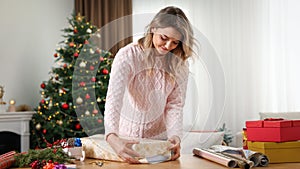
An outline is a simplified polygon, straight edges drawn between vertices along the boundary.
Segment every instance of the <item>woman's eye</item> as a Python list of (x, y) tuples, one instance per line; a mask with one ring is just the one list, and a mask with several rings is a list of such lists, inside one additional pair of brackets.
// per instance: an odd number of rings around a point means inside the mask
[(179, 43), (180, 42), (173, 41), (174, 46), (175, 45), (178, 45)]
[(163, 40), (167, 40), (167, 37), (161, 36), (162, 41)]

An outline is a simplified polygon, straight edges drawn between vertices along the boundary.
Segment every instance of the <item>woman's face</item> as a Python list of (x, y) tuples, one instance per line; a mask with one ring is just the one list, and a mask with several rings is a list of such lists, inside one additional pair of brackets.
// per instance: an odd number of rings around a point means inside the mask
[(165, 28), (153, 28), (152, 33), (153, 31), (153, 43), (156, 50), (160, 55), (164, 55), (166, 54), (177, 47), (179, 43), (181, 38), (181, 34), (175, 29), (172, 27), (167, 27)]

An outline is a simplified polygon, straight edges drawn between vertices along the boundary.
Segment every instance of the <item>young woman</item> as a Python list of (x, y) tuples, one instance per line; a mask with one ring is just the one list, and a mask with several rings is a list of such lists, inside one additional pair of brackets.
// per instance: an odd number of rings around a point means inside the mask
[(140, 138), (163, 139), (169, 140), (172, 144), (170, 148), (174, 154), (171, 159), (174, 160), (180, 157), (180, 144), (183, 131), (183, 115), (182, 110), (184, 105), (189, 71), (188, 66), (187, 59), (192, 56), (192, 48), (194, 43), (193, 32), (190, 24), (185, 14), (181, 9), (171, 6), (160, 10), (153, 19), (148, 26), (145, 36), (136, 43), (130, 44), (119, 50), (115, 57), (112, 68), (106, 100), (104, 120), (106, 140), (121, 158), (128, 163), (139, 163), (134, 157), (140, 156), (130, 148), (132, 144), (139, 143), (131, 139), (123, 139), (126, 138)]

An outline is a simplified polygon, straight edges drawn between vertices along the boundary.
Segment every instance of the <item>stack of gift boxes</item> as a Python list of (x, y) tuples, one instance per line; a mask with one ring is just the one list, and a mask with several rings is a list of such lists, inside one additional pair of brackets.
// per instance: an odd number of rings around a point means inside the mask
[(294, 120), (274, 119), (270, 119), (251, 121), (246, 121), (246, 128), (245, 133), (247, 136), (247, 148), (250, 150), (260, 152), (265, 154), (269, 159), (270, 163), (275, 163), (296, 162), (300, 162), (300, 120)]

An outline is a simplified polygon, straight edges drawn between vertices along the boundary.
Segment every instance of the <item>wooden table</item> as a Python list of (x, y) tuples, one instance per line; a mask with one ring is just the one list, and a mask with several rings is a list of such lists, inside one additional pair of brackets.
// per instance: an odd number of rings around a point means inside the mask
[[(158, 169), (229, 169), (226, 167), (218, 164), (202, 158), (200, 158), (191, 154), (185, 154), (181, 156), (179, 160), (166, 162), (157, 164), (130, 164), (118, 162), (115, 162), (105, 161), (102, 167), (96, 165), (91, 163), (95, 161), (99, 161), (100, 160), (88, 159), (87, 159), (83, 162), (77, 162), (77, 168), (82, 169), (147, 169), (151, 168)], [(254, 168), (267, 169), (300, 169), (300, 163), (282, 163), (280, 164), (271, 164), (270, 163), (268, 167), (256, 167)]]

